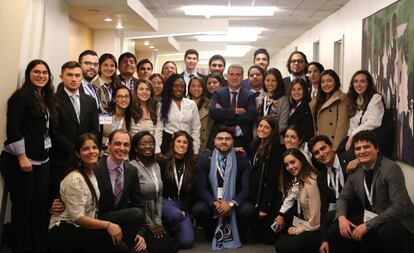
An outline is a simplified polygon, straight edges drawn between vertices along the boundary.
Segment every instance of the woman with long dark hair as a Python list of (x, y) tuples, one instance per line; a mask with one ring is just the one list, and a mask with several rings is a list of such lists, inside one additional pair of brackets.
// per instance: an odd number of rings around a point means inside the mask
[(311, 89), (310, 94), (311, 99), (315, 98), (317, 95), (318, 91), (318, 87), (320, 80), (321, 73), (324, 71), (324, 67), (321, 63), (317, 62), (311, 62), (308, 64), (307, 71), (307, 75), (311, 85)]
[(318, 95), (310, 103), (310, 107), (313, 115), (314, 123), (314, 127), (316, 134), (328, 136), (336, 149), (345, 138), (347, 134), (349, 123), (349, 119), (347, 107), (348, 100), (346, 95), (340, 89), (340, 81), (339, 77), (333, 69), (329, 69), (321, 72), (321, 80), (318, 87)]
[(190, 135), (184, 131), (179, 131), (174, 134), (172, 139), (170, 152), (168, 153), (167, 158), (164, 162), (160, 163), (163, 185), (163, 207), (162, 214), (164, 222), (166, 226), (179, 244), (180, 248), (187, 249), (193, 247), (194, 238), (194, 234), (189, 211), (191, 208), (195, 177), (195, 162), (192, 139)]
[(45, 61), (37, 59), (31, 61), (26, 68), (22, 87), (15, 91), (8, 101), (7, 112), (6, 139), (1, 157), (1, 173), (9, 190), (12, 204), (11, 215), (11, 235), (13, 252), (45, 252), (47, 246), (48, 200), (50, 171), (49, 164), (49, 150), (52, 146), (51, 139), (51, 134), (58, 121), (57, 104), (54, 94), (53, 79), (49, 67)]
[(207, 75), (205, 83), (205, 90), (206, 90), (205, 94), (208, 99), (212, 99), (211, 98), (213, 95), (214, 91), (218, 90), (220, 88), (225, 86), (225, 82), (219, 72), (213, 72), (208, 75)]
[(283, 236), (276, 241), (275, 248), (278, 253), (305, 252), (317, 252), (319, 248), (320, 244), (319, 225), (320, 227), (320, 210), (321, 204), (319, 191), (316, 179), (317, 175), (317, 171), (311, 166), (302, 152), (298, 149), (288, 149), (283, 156), (283, 162), (285, 169), (281, 169), (280, 180), (280, 184), (281, 190), (285, 196), (297, 182), (299, 186), (298, 197), (298, 213), (290, 226), (287, 230), (288, 234)]
[(281, 167), (281, 148), (279, 140), (279, 136), (277, 120), (274, 117), (267, 115), (259, 122), (256, 133), (256, 137), (252, 143), (250, 152), (251, 162), (253, 168), (250, 175), (250, 201), (256, 211), (255, 220), (252, 224), (252, 234), (256, 242), (261, 242), (274, 244), (275, 239), (275, 235), (270, 227), (276, 216), (282, 200), (282, 195), (279, 189), (279, 181), (278, 179)]
[(178, 74), (172, 74), (166, 81), (163, 94), (162, 102), (155, 132), (156, 146), (155, 153), (164, 156), (169, 152), (172, 135), (179, 130), (184, 130), (192, 136), (194, 145), (194, 153), (199, 155), (200, 141), (200, 122), (198, 110), (196, 103), (190, 99), (184, 98), (185, 88), (185, 83), (183, 77)]
[(49, 231), (51, 251), (56, 252), (114, 252), (114, 246), (122, 242), (122, 232), (120, 226), (109, 221), (96, 219), (100, 194), (96, 177), (93, 171), (93, 167), (97, 162), (99, 158), (99, 150), (98, 143), (95, 136), (91, 134), (83, 134), (77, 140), (74, 147), (74, 153), (71, 166), (60, 183), (60, 197), (65, 207), (62, 213), (52, 215), (49, 226)]
[(144, 237), (147, 243), (148, 251), (152, 253), (174, 252), (176, 251), (175, 242), (169, 235), (165, 229), (162, 222), (162, 203), (163, 183), (162, 181), (160, 167), (155, 158), (155, 138), (149, 131), (141, 131), (134, 135), (131, 142), (131, 156), (134, 159), (129, 163), (137, 169), (138, 173), (138, 179), (140, 186), (141, 193), (144, 203), (144, 210), (146, 230), (144, 234)]

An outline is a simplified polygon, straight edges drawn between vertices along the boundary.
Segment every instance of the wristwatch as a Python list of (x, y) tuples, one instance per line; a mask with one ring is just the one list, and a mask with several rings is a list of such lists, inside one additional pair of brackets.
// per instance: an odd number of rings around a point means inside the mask
[(230, 201), (229, 200), (229, 205), (231, 209), (233, 209), (235, 205), (234, 202)]

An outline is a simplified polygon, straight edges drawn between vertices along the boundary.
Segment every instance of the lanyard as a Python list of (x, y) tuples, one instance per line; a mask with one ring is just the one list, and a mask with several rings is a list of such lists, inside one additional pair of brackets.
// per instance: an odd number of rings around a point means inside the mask
[(178, 175), (176, 165), (174, 165), (174, 174), (175, 180), (177, 187), (178, 191), (177, 194), (178, 198), (180, 195), (180, 191), (182, 187), (183, 180), (185, 171), (185, 165), (183, 165), (183, 171), (180, 178), (178, 178)]
[[(113, 130), (118, 130), (122, 128), (124, 122), (124, 118), (123, 118), (119, 121), (115, 121), (114, 118), (116, 116), (113, 116), (113, 121), (112, 126)], [(119, 122), (118, 124), (117, 126), (117, 122)]]
[(147, 171), (155, 185), (156, 196), (158, 196), (159, 188), (158, 178), (157, 177), (154, 169), (152, 168), (155, 166), (151, 166), (148, 170), (148, 168), (144, 166), (144, 167)]
[(50, 128), (50, 122), (49, 118), (50, 120), (50, 115), (48, 109), (46, 115), (45, 113), (46, 126), (46, 130), (48, 133), (48, 129)]
[(368, 188), (366, 182), (365, 175), (364, 177), (364, 186), (365, 192), (370, 204), (371, 208), (373, 207), (373, 186), (374, 182), (372, 182), (370, 191), (368, 191)]

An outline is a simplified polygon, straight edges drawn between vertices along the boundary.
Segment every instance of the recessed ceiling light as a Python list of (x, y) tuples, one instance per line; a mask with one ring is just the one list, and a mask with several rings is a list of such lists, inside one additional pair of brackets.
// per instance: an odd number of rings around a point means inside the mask
[(149, 46), (150, 44), (150, 42), (149, 41), (145, 41), (144, 44), (145, 46)]
[(157, 48), (153, 49), (153, 51), (159, 51), (159, 49), (155, 49)]
[(154, 49), (155, 47), (156, 46), (151, 46), (153, 45), (149, 46), (150, 49)]
[(226, 42), (250, 42), (257, 41), (258, 38), (264, 29), (263, 27), (229, 27), (229, 28), (226, 34), (222, 35), (223, 34), (209, 35), (204, 35), (196, 36), (197, 40), (201, 42), (214, 42), (212, 41), (221, 42), (219, 41)]
[(114, 19), (110, 16), (108, 16), (103, 20), (106, 22), (112, 22), (113, 20)]
[(204, 16), (207, 18), (214, 16), (273, 16), (275, 11), (280, 10), (276, 7), (272, 6), (243, 6), (213, 5), (192, 5), (188, 6), (183, 6), (181, 9), (184, 11), (185, 15), (194, 16)]
[(119, 29), (123, 29), (125, 27), (119, 22), (116, 26), (115, 28), (121, 30)]

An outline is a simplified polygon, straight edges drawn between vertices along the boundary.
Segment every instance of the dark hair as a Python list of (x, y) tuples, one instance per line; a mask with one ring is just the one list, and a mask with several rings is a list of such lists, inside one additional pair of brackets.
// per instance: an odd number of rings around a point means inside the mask
[[(275, 91), (273, 93), (271, 98), (275, 100), (278, 99), (284, 95), (285, 95), (285, 89), (283, 80), (282, 76), (280, 72), (277, 68), (269, 68), (265, 73), (263, 77), (263, 82), (265, 83), (266, 76), (271, 74), (272, 75), (276, 78), (277, 87)], [(265, 84), (264, 83), (263, 88), (265, 92), (269, 92), (268, 91)]]
[(151, 65), (151, 69), (153, 69), (153, 63), (148, 59), (147, 58), (140, 60), (137, 64), (137, 68), (139, 71), (140, 65), (141, 67), (144, 63), (145, 64), (149, 63)]
[(321, 141), (325, 142), (327, 145), (333, 147), (333, 145), (330, 139), (325, 135), (317, 135), (313, 137), (308, 141), (308, 150), (312, 153), (313, 153), (312, 150), (313, 148), (316, 144), (317, 143)]
[(295, 132), (299, 139), (302, 141), (301, 144), (305, 141), (304, 132), (304, 131), (301, 126), (295, 124), (291, 124), (293, 125), (290, 125), (286, 128), (284, 133), (285, 133), (286, 136), (287, 130), (291, 130)]
[(183, 76), (179, 74), (173, 74), (165, 80), (164, 88), (162, 98), (162, 102), (160, 112), (160, 117), (164, 125), (169, 121), (169, 114), (171, 106), (172, 100), (172, 92), (174, 84), (178, 79), (183, 79)]
[(253, 60), (253, 64), (254, 62), (254, 61), (257, 55), (260, 54), (265, 54), (270, 64), (270, 57), (268, 51), (264, 48), (260, 48), (256, 50), (255, 49)]
[(188, 143), (188, 150), (184, 156), (183, 163), (186, 169), (184, 173), (183, 184), (184, 190), (188, 192), (191, 191), (194, 185), (195, 169), (195, 161), (193, 145), (193, 138), (185, 131), (181, 130), (174, 133), (171, 142), (171, 147), (167, 155), (167, 163), (166, 170), (167, 168), (166, 175), (170, 180), (174, 180), (174, 175), (175, 155), (174, 148), (175, 142), (177, 138), (183, 136), (187, 139)]
[(108, 143), (111, 144), (112, 144), (113, 136), (114, 138), (115, 134), (119, 133), (126, 134), (130, 137), (128, 138), (131, 138), (129, 131), (122, 129), (118, 129), (113, 131), (109, 134), (108, 139), (109, 139)]
[(84, 56), (89, 55), (90, 55), (98, 57), (97, 53), (93, 50), (86, 50), (84, 51), (79, 55), (78, 60), (79, 63), (82, 63), (82, 60)]
[(153, 122), (154, 126), (156, 125), (157, 121), (157, 103), (154, 96), (154, 91), (151, 82), (145, 79), (137, 79), (135, 88), (136, 90), (133, 95), (133, 104), (131, 112), (131, 115), (135, 122), (136, 123), (140, 122), (139, 121), (143, 116), (143, 111), (141, 107), (141, 102), (140, 102), (137, 94), (137, 90), (140, 84), (143, 83), (150, 89), (150, 96), (147, 102), (147, 108), (150, 114), (151, 121)]
[(72, 163), (70, 167), (66, 172), (63, 177), (64, 178), (69, 174), (74, 171), (78, 171), (82, 176), (86, 183), (92, 195), (93, 205), (95, 208), (98, 204), (99, 198), (98, 200), (97, 194), (94, 187), (91, 182), (87, 173), (86, 168), (79, 156), (81, 148), (82, 148), (86, 141), (91, 140), (95, 143), (97, 147), (99, 150), (99, 145), (97, 139), (94, 134), (86, 133), (81, 135), (77, 138), (77, 139), (74, 145), (74, 151), (72, 157)]
[(115, 67), (115, 71), (113, 75), (111, 76), (112, 82), (111, 84), (113, 88), (115, 88), (121, 85), (121, 82), (118, 76), (116, 71), (118, 67), (118, 65), (116, 59), (113, 54), (108, 53), (104, 53), (106, 54), (102, 54), (99, 59), (99, 69), (98, 73), (100, 77), (101, 75), (101, 67), (104, 61), (108, 60), (106, 59), (111, 59), (114, 63)]
[[(306, 182), (308, 182), (309, 178), (316, 179), (317, 172), (311, 165), (307, 160), (304, 154), (300, 150), (296, 148), (287, 149), (283, 156), (283, 165), (284, 163), (284, 158), (289, 155), (293, 156), (301, 162), (301, 168), (299, 173), (296, 177), (299, 183), (299, 188), (303, 188)], [(285, 167), (280, 173), (280, 187), (282, 192), (286, 196), (287, 192), (292, 188), (294, 181), (294, 176), (289, 173)]]
[(184, 60), (188, 55), (193, 54), (195, 54), (197, 56), (197, 60), (199, 58), (199, 54), (197, 50), (193, 49), (187, 49), (185, 52), (184, 56)]
[(356, 72), (355, 72), (351, 79), (351, 80), (347, 96), (349, 100), (348, 107), (349, 117), (351, 117), (355, 115), (358, 108), (357, 104), (356, 102), (359, 95), (357, 94), (353, 85), (354, 78), (358, 75), (361, 74), (365, 76), (367, 80), (368, 85), (366, 90), (362, 96), (363, 96), (363, 103), (359, 109), (362, 110), (366, 110), (369, 103), (372, 97), (375, 93), (377, 93), (372, 76), (371, 75), (368, 71), (364, 70), (360, 70)]
[(213, 94), (209, 93), (208, 89), (207, 88), (208, 79), (211, 78), (212, 78), (216, 79), (219, 83), (221, 87), (224, 87), (225, 85), (225, 80), (223, 78), (221, 73), (216, 71), (215, 71), (213, 72), (212, 72), (205, 77), (204, 88), (205, 93), (204, 93), (208, 99), (212, 99), (211, 98)]
[(318, 86), (318, 90), (316, 98), (316, 101), (313, 113), (314, 118), (315, 122), (317, 122), (317, 118), (318, 112), (319, 110), (326, 101), (327, 99), (327, 94), (322, 90), (321, 85), (322, 81), (322, 77), (326, 75), (330, 75), (334, 80), (335, 82), (335, 86), (333, 92), (339, 90), (341, 84), (340, 81), (339, 77), (335, 71), (331, 69), (327, 69), (322, 72), (320, 76), (320, 80)]
[[(31, 97), (37, 111), (41, 117), (49, 113), (50, 120), (53, 124), (57, 125), (59, 120), (58, 119), (58, 111), (57, 109), (58, 105), (56, 97), (54, 93), (53, 78), (49, 67), (47, 63), (40, 59), (35, 59), (29, 62), (25, 70), (25, 76), (24, 74), (23, 84), (21, 88), (22, 92), (26, 93), (30, 97)], [(34, 87), (30, 77), (31, 71), (38, 65), (44, 65), (47, 70), (48, 74), (48, 80), (45, 86), (41, 90), (39, 93)]]
[(289, 57), (286, 65), (287, 65), (288, 72), (291, 73), (290, 65), (292, 57), (296, 54), (300, 54), (303, 58), (305, 62), (305, 67), (304, 72), (307, 73), (308, 63), (306, 55), (303, 52), (299, 51), (293, 51), (290, 55)]
[(205, 91), (206, 84), (205, 86), (204, 81), (201, 77), (193, 76), (190, 80), (188, 86), (188, 98), (193, 99), (193, 96), (191, 92), (190, 93), (190, 89), (194, 81), (199, 81), (199, 82), (201, 86), (203, 91), (202, 92), (201, 96), (200, 101), (197, 105), (198, 110), (200, 110), (204, 104), (206, 100), (205, 96), (206, 90)]
[(311, 65), (314, 65), (317, 69), (318, 67), (319, 72), (321, 73), (325, 70), (323, 65), (321, 63), (314, 61), (312, 63), (311, 61), (308, 65), (308, 69)]
[(135, 59), (134, 60), (134, 62), (137, 63), (137, 59), (135, 55), (129, 52), (124, 52), (126, 53), (121, 54), (118, 59), (118, 63), (119, 65), (124, 58), (130, 59), (129, 58)]
[(61, 68), (61, 74), (63, 74), (64, 70), (69, 69), (79, 68), (82, 69), (80, 63), (75, 61), (69, 61), (65, 63), (64, 63)]
[(219, 60), (223, 62), (224, 68), (226, 65), (226, 61), (224, 57), (222, 55), (216, 54), (217, 55), (213, 55), (209, 60), (209, 61), (208, 65), (210, 66), (212, 62), (212, 61)]
[(299, 84), (301, 87), (303, 91), (303, 95), (302, 102), (305, 103), (309, 103), (310, 95), (308, 88), (306, 87), (306, 83), (304, 79), (300, 78), (295, 78), (289, 86), (288, 97), (291, 105), (295, 104), (296, 101), (293, 100), (291, 93), (292, 89), (295, 84)]
[[(150, 75), (149, 79), (152, 83), (152, 80), (156, 78), (160, 78), (161, 81), (163, 85), (163, 89), (164, 89), (164, 86), (165, 80), (162, 74), (158, 73), (154, 73)], [(162, 91), (160, 96), (162, 97), (163, 90)], [(154, 93), (154, 99), (155, 97), (155, 91)], [(156, 98), (155, 100), (157, 100)]]
[[(163, 70), (166, 64), (170, 63), (174, 65), (176, 69), (177, 72), (177, 67), (175, 63), (176, 62), (171, 61), (167, 61), (163, 63), (161, 70), (161, 75), (163, 72)], [(164, 78), (163, 79), (164, 81)]]
[[(141, 156), (143, 154), (138, 153), (137, 150), (139, 143), (144, 136), (149, 136), (151, 137), (154, 144), (155, 146), (155, 139), (153, 135), (148, 131), (142, 131), (137, 133), (132, 137), (130, 153), (130, 157), (135, 159), (136, 158)], [(155, 147), (151, 158), (149, 162), (152, 164), (156, 162), (155, 153)]]
[(352, 139), (352, 147), (354, 148), (356, 142), (362, 141), (366, 141), (371, 143), (376, 149), (379, 149), (379, 141), (377, 135), (371, 130), (363, 130), (354, 135)]
[(131, 124), (131, 114), (133, 99), (131, 92), (126, 86), (122, 85), (119, 86), (114, 88), (112, 94), (112, 99), (109, 104), (109, 111), (113, 113), (115, 113), (116, 109), (116, 104), (114, 101), (119, 90), (123, 89), (127, 90), (130, 97), (129, 104), (125, 109), (124, 114), (124, 118), (126, 126), (126, 128), (129, 132)]
[(220, 126), (215, 130), (214, 135), (214, 139), (217, 135), (218, 134), (224, 132), (225, 132), (231, 135), (234, 140), (234, 135), (235, 135), (234, 131), (230, 128), (223, 125), (222, 125)]
[[(270, 135), (269, 136), (269, 137), (262, 141), (258, 137), (254, 139), (254, 147), (258, 146), (258, 148), (257, 153), (259, 157), (263, 157), (270, 153), (272, 149), (276, 149), (276, 151), (279, 155), (280, 158), (281, 149), (280, 146), (279, 130), (278, 123), (275, 117), (270, 115), (267, 115), (259, 120), (259, 125), (262, 120), (263, 120), (267, 122), (270, 126), (272, 130)], [(259, 144), (262, 143), (262, 145)]]
[(248, 73), (249, 76), (249, 74), (252, 69), (258, 69), (264, 79), (265, 70), (259, 65), (253, 65), (251, 66), (250, 66), (247, 73)]

